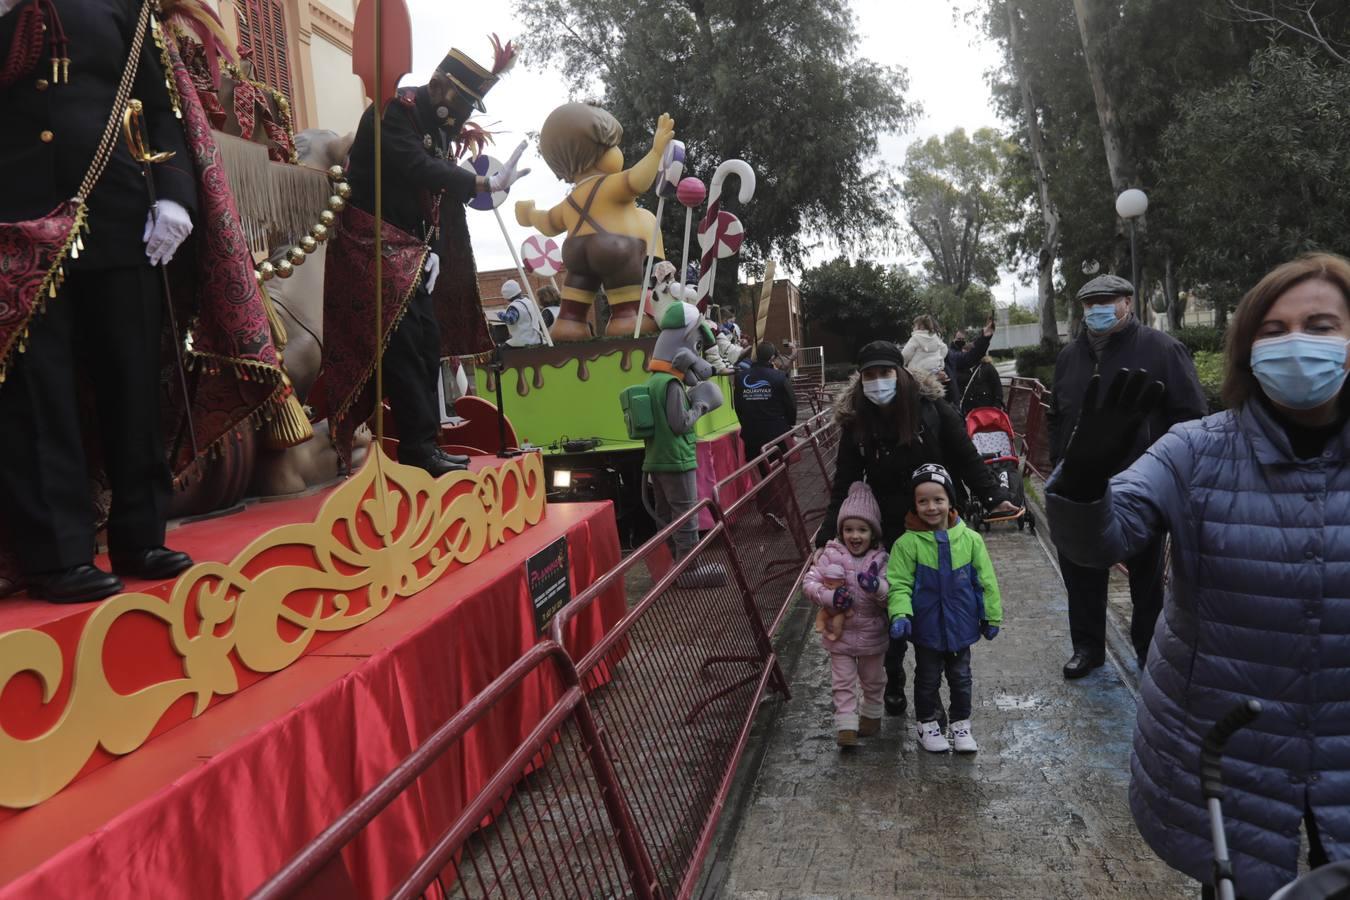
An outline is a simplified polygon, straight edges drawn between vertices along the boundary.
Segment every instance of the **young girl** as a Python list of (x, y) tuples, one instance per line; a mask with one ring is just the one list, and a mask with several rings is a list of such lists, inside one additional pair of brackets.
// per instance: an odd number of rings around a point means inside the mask
[(911, 480), (914, 491), (913, 511), (908, 514), (905, 533), (894, 544), (887, 569), (892, 638), (910, 640), (915, 646), (915, 709), (920, 747), (933, 753), (951, 750), (938, 723), (941, 679), (945, 673), (950, 697), (949, 717), (954, 750), (971, 754), (979, 749), (971, 731), (972, 683), (969, 648), (982, 637), (993, 641), (1002, 622), (1001, 600), (993, 567), (981, 535), (967, 527), (957, 516), (953, 482), (947, 471), (937, 464), (926, 464), (915, 471)]
[[(881, 544), (880, 508), (869, 487), (864, 482), (854, 482), (838, 513), (838, 538), (830, 540), (805, 577), (803, 588), (808, 598), (821, 607), (822, 614), (839, 617), (839, 632), (825, 631), (821, 643), (830, 654), (837, 743), (840, 748), (855, 746), (858, 738), (878, 733), (885, 686), (884, 657), (888, 642), (886, 608), (887, 590), (886, 573), (887, 555)], [(862, 695), (861, 708), (858, 701), (858, 684)]]

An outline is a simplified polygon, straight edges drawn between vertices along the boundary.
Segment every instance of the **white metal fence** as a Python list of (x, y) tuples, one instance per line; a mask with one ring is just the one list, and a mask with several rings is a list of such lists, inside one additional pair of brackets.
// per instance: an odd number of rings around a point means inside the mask
[(825, 360), (822, 346), (799, 348), (795, 369), (793, 375), (799, 378), (807, 375), (822, 387), (825, 383)]

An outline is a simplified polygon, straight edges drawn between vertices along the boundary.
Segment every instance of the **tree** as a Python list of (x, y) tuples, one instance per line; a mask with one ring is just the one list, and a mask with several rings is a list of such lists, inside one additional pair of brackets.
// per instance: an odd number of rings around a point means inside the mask
[(1008, 0), (1006, 7), (1008, 22), (1008, 36), (1007, 55), (1016, 73), (1023, 106), (1023, 122), (1026, 132), (1031, 168), (1037, 191), (1037, 207), (1041, 215), (1044, 229), (1036, 257), (1039, 317), (1043, 342), (1056, 342), (1058, 333), (1053, 275), (1060, 239), (1060, 213), (1050, 191), (1049, 165), (1040, 119), (1040, 106), (1037, 100), (1037, 87), (1029, 75), (1023, 58), (1026, 51), (1022, 46), (1020, 19), (1022, 14), (1015, 0)]
[(876, 339), (898, 340), (908, 335), (913, 318), (921, 311), (918, 282), (910, 273), (900, 268), (888, 268), (869, 261), (850, 262), (845, 256), (804, 271), (801, 283), (804, 317), (808, 322), (822, 325), (849, 342), (851, 357), (865, 344)]
[[(744, 253), (752, 267), (770, 257), (799, 268), (814, 236), (828, 234), (842, 246), (860, 250), (882, 245), (895, 225), (885, 206), (882, 171), (870, 167), (881, 134), (906, 128), (916, 109), (906, 101), (907, 77), (903, 69), (883, 67), (855, 54), (858, 38), (847, 0), (517, 0), (517, 9), (530, 37), (527, 49), (535, 58), (560, 61), (575, 93), (599, 92), (598, 101), (625, 125), (623, 149), (627, 159), (635, 160), (649, 147), (651, 127), (661, 113), (669, 112), (676, 121), (676, 137), (686, 143), (691, 172), (707, 181), (721, 160), (744, 158), (757, 172), (759, 186), (752, 202), (736, 212), (746, 228)], [(738, 266), (719, 264), (718, 296), (733, 298)], [(682, 242), (682, 216), (667, 217), (667, 255)]]
[(911, 145), (902, 170), (904, 181), (899, 190), (915, 248), (926, 255), (925, 268), (932, 282), (947, 287), (955, 297), (960, 297), (975, 283), (990, 284), (998, 281), (1001, 243), (1004, 231), (1013, 223), (1013, 212), (1001, 189), (1002, 174), (1012, 147), (996, 130), (985, 128), (970, 136), (961, 128), (940, 139), (936, 137)]
[(940, 334), (949, 339), (960, 329), (979, 330), (994, 312), (995, 305), (992, 293), (984, 285), (971, 284), (964, 293), (958, 295), (951, 286), (936, 282), (930, 282), (922, 287), (919, 296), (920, 310), (935, 319)]
[(1170, 211), (1180, 229), (1204, 235), (1205, 240), (1190, 247), (1186, 272), (1193, 282), (1206, 286), (1220, 313), (1271, 268), (1305, 251), (1343, 247), (1350, 230), (1350, 147), (1343, 138), (1350, 128), (1350, 113), (1343, 100), (1350, 92), (1350, 66), (1325, 64), (1318, 49), (1271, 46), (1254, 56), (1249, 70), (1218, 88), (1190, 96), (1163, 141), (1168, 195), (1175, 197)]

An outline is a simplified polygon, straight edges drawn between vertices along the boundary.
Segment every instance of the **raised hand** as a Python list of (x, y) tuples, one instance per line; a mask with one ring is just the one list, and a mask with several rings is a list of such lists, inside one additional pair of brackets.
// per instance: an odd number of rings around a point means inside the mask
[(663, 113), (658, 120), (653, 138), (653, 149), (658, 153), (663, 153), (674, 136), (674, 119), (668, 114)]
[(867, 570), (858, 573), (857, 580), (860, 588), (867, 594), (874, 594), (878, 592), (880, 585), (876, 563), (873, 563)]
[(525, 227), (533, 227), (532, 218), (536, 208), (535, 202), (531, 200), (522, 200), (515, 203), (515, 213), (518, 224)]
[(529, 168), (517, 170), (517, 166), (521, 156), (526, 148), (527, 142), (522, 140), (498, 173), (489, 178), (489, 189), (493, 192), (509, 191), (510, 187), (518, 180), (531, 172)]
[(1100, 499), (1104, 495), (1109, 479), (1123, 468), (1131, 456), (1138, 431), (1147, 416), (1161, 406), (1166, 390), (1164, 383), (1150, 380), (1147, 371), (1122, 369), (1114, 377), (1099, 404), (1101, 375), (1094, 375), (1088, 385), (1079, 419), (1065, 451), (1056, 491), (1068, 499), (1084, 502)]

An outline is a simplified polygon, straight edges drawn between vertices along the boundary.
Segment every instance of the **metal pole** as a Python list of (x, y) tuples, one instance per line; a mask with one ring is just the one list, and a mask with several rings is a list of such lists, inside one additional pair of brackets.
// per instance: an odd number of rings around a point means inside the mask
[(1132, 277), (1134, 311), (1136, 316), (1141, 316), (1141, 311), (1139, 307), (1139, 263), (1137, 255), (1136, 232), (1135, 219), (1131, 218), (1129, 222), (1131, 249)]

